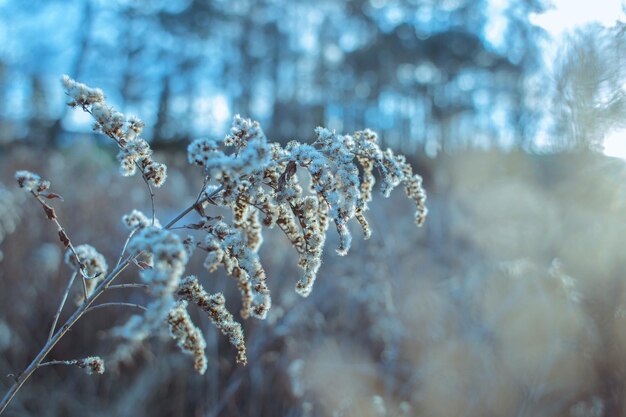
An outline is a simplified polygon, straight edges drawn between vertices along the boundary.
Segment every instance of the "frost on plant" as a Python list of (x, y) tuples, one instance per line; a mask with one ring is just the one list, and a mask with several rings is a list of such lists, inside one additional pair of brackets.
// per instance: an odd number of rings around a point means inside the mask
[[(363, 229), (366, 239), (372, 234), (365, 216), (375, 183), (374, 168), (381, 174), (383, 195), (388, 196), (396, 186), (403, 184), (408, 197), (416, 203), (415, 218), (417, 225), (422, 225), (427, 213), (421, 176), (415, 175), (404, 157), (379, 147), (376, 134), (369, 130), (357, 132), (353, 135), (340, 135), (328, 129), (316, 128), (316, 140), (310, 144), (293, 141), (283, 147), (277, 143), (269, 143), (257, 122), (236, 116), (229, 134), (221, 141), (200, 138), (188, 146), (188, 159), (190, 163), (200, 166), (210, 181), (204, 194), (209, 203), (229, 209), (232, 213), (232, 225), (205, 215), (206, 221), (198, 227), (208, 232), (205, 240), (197, 246), (207, 252), (205, 266), (210, 272), (222, 264), (228, 273), (237, 279), (243, 298), (242, 317), (253, 315), (264, 319), (271, 302), (263, 269), (256, 254), (262, 241), (260, 228), (279, 226), (299, 254), (299, 265), (305, 272), (296, 285), (296, 291), (303, 296), (309, 295), (318, 272), (328, 227), (333, 222), (339, 237), (338, 254), (347, 255), (352, 239), (348, 221), (356, 219)], [(302, 183), (306, 184), (307, 176), (309, 185), (303, 188)]]
[(247, 362), (246, 349), (243, 331), (241, 325), (235, 321), (231, 313), (225, 308), (225, 299), (222, 293), (208, 294), (200, 284), (195, 276), (190, 276), (185, 278), (182, 282), (178, 293), (183, 299), (193, 303), (208, 314), (210, 319), (220, 331), (238, 351), (237, 358), (237, 362), (245, 365)]
[(159, 187), (163, 185), (167, 176), (167, 166), (152, 159), (152, 150), (147, 142), (140, 137), (145, 124), (139, 119), (133, 116), (128, 117), (107, 104), (102, 90), (95, 88), (91, 88), (64, 75), (62, 81), (66, 93), (70, 98), (68, 105), (72, 107), (80, 107), (94, 117), (95, 122), (93, 127), (94, 131), (101, 132), (115, 141), (120, 149), (117, 158), (120, 163), (120, 171), (123, 176), (133, 176), (138, 168), (146, 181), (152, 185)]
[(155, 219), (154, 224), (152, 224), (152, 220), (147, 217), (144, 213), (138, 210), (132, 210), (132, 212), (122, 217), (122, 223), (131, 231), (135, 230), (142, 229), (151, 225), (158, 227), (162, 227), (157, 219)]
[(15, 173), (15, 177), (20, 187), (28, 191), (39, 193), (49, 189), (50, 185), (50, 182), (42, 179), (39, 175), (25, 170), (20, 170)]
[(205, 353), (206, 343), (202, 333), (193, 323), (187, 311), (187, 301), (180, 299), (168, 313), (167, 317), (167, 321), (172, 338), (177, 341), (178, 346), (185, 352), (191, 354), (194, 358), (194, 368), (199, 374), (204, 374), (207, 368), (207, 360)]
[(76, 246), (75, 251), (83, 266), (79, 266), (75, 255), (70, 251), (66, 251), (65, 260), (66, 264), (74, 268), (80, 268), (84, 269), (88, 276), (95, 278), (101, 276), (105, 276), (108, 270), (108, 266), (106, 260), (103, 255), (98, 252), (95, 248), (87, 244)]
[[(57, 228), (60, 240), (67, 250), (65, 261), (73, 271), (51, 327), (48, 340), (41, 353), (24, 371), (24, 379), (45, 364), (72, 364), (94, 373), (104, 372), (104, 362), (98, 357), (67, 361), (40, 362), (83, 314), (94, 309), (124, 306), (144, 310), (113, 330), (111, 334), (125, 339), (118, 351), (128, 352), (128, 345), (135, 346), (165, 327), (181, 349), (194, 357), (195, 368), (200, 374), (207, 370), (206, 345), (202, 332), (193, 324), (187, 311), (189, 304), (202, 310), (236, 350), (238, 363), (245, 364), (247, 359), (243, 327), (228, 310), (223, 293), (209, 294), (195, 275), (183, 279), (189, 259), (197, 253), (204, 257), (204, 268), (208, 274), (221, 267), (235, 280), (241, 295), (241, 318), (266, 318), (272, 305), (270, 285), (259, 251), (263, 245), (263, 228), (279, 228), (294, 248), (303, 274), (295, 284), (295, 292), (306, 298), (311, 292), (320, 267), (328, 230), (332, 225), (338, 234), (337, 254), (347, 255), (353, 242), (349, 223), (359, 223), (367, 240), (372, 233), (366, 217), (378, 177), (384, 197), (401, 184), (416, 206), (415, 223), (422, 226), (427, 213), (422, 178), (414, 172), (403, 156), (381, 148), (375, 133), (367, 129), (347, 136), (322, 127), (316, 128), (313, 142), (290, 141), (286, 146), (268, 141), (259, 123), (236, 115), (229, 133), (221, 140), (203, 138), (193, 141), (187, 148), (188, 163), (200, 167), (204, 182), (195, 199), (163, 227), (156, 217), (152, 186), (161, 187), (167, 178), (167, 166), (152, 159), (153, 153), (147, 141), (141, 137), (144, 124), (135, 117), (128, 117), (107, 104), (102, 90), (89, 87), (64, 76), (63, 83), (71, 107), (79, 107), (95, 118), (93, 128), (113, 140), (119, 148), (117, 157), (122, 175), (131, 176), (139, 172), (148, 186), (153, 214), (149, 217), (136, 209), (121, 218), (129, 233), (114, 267), (110, 269), (105, 258), (88, 244), (74, 246), (47, 200), (61, 197), (48, 191), (50, 183), (30, 171), (17, 171), (16, 178), (19, 186), (32, 194)], [(146, 288), (150, 298), (146, 305), (123, 302), (93, 303), (107, 290), (114, 288)], [(80, 273), (84, 294), (75, 312), (57, 330), (57, 323), (75, 278)], [(134, 268), (141, 282), (111, 285), (120, 273)], [(201, 217), (196, 223), (182, 224), (181, 220), (193, 211)], [(173, 226), (194, 233), (184, 237), (172, 231)]]
[(113, 334), (135, 342), (139, 342), (150, 336), (154, 331), (160, 327), (167, 316), (174, 302), (174, 293), (178, 287), (181, 278), (184, 272), (187, 261), (187, 253), (181, 239), (171, 231), (155, 226), (146, 226), (137, 233), (130, 242), (128, 249), (130, 253), (139, 256), (143, 254), (148, 256), (149, 266), (145, 267), (140, 273), (141, 280), (149, 286), (151, 294), (154, 298), (147, 307), (145, 312), (142, 316), (136, 315), (131, 317), (125, 325), (114, 329)]
[[(85, 244), (75, 247), (75, 254), (70, 250), (67, 251), (65, 255), (65, 263), (69, 266), (78, 270), (83, 270), (89, 279), (85, 281), (87, 297), (91, 295), (99, 283), (106, 275), (108, 271), (108, 266), (106, 260), (103, 255), (98, 252), (95, 248), (88, 244)], [(76, 254), (77, 255), (81, 264), (77, 261)]]

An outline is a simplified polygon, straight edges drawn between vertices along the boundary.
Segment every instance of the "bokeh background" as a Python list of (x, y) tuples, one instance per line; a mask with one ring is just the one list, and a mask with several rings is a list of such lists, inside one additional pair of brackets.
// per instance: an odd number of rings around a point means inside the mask
[[(618, 0), (581, 6), (581, 25), (554, 30), (545, 19), (560, 10), (541, 0), (255, 0), (30, 0), (4, 0), (0, 4), (0, 387), (2, 393), (42, 346), (69, 274), (55, 231), (32, 200), (14, 186), (13, 173), (22, 168), (41, 173), (65, 199), (54, 206), (74, 242), (93, 244), (113, 265), (126, 236), (119, 218), (134, 208), (150, 211), (142, 180), (118, 176), (114, 146), (92, 132), (88, 115), (68, 108), (59, 80), (64, 73), (105, 91), (111, 104), (146, 121), (145, 135), (168, 168), (169, 180), (156, 196), (159, 218), (166, 222), (197, 196), (202, 180), (199, 172), (186, 164), (185, 146), (196, 137), (222, 138), (236, 113), (259, 120), (271, 141), (309, 140), (319, 124), (347, 133), (368, 127), (378, 132), (383, 144), (406, 154), (425, 181), (430, 213), (424, 228), (413, 228), (411, 204), (398, 191), (387, 200), (378, 197), (369, 216), (374, 234), (368, 242), (356, 238), (352, 252), (342, 259), (328, 249), (313, 295), (303, 300), (292, 291), (299, 274), (296, 255), (282, 235), (269, 230), (261, 254), (275, 302), (267, 321), (245, 320), (249, 366), (236, 367), (233, 350), (201, 314), (193, 315), (208, 339), (209, 370), (205, 376), (194, 375), (192, 364), (164, 334), (122, 358), (108, 330), (127, 319), (131, 312), (104, 309), (84, 318), (49, 356), (61, 360), (100, 354), (108, 362), (106, 374), (93, 377), (75, 368), (49, 367), (38, 370), (6, 411), (7, 416), (541, 416), (601, 417), (626, 416), (626, 220), (626, 164), (618, 155), (626, 148), (625, 19)], [(239, 311), (236, 283), (222, 273), (206, 274), (199, 253), (189, 267), (211, 291), (225, 291), (230, 311)], [(112, 298), (141, 303), (147, 299), (141, 290), (122, 290)], [(593, 22), (590, 18), (606, 3), (612, 7), (609, 21)], [(136, 281), (136, 272), (130, 271), (119, 282)]]

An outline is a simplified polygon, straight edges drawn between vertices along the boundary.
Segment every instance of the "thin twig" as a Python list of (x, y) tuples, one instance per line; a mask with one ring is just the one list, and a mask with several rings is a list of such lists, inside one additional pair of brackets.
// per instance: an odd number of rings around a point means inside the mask
[(133, 229), (129, 234), (124, 244), (118, 259), (116, 266), (119, 266), (122, 261), (124, 254), (130, 241), (134, 235), (137, 229)]
[(38, 365), (38, 368), (45, 367), (43, 366), (58, 365), (72, 365), (74, 364), (70, 362), (72, 361), (50, 360), (52, 361), (43, 362)]
[(43, 360), (59, 341), (83, 315), (88, 307), (105, 291), (108, 286), (129, 264), (132, 257), (128, 256), (122, 264), (114, 269), (96, 289), (91, 296), (86, 299), (57, 331), (50, 340), (48, 340), (44, 346), (24, 371), (18, 374), (14, 383), (0, 402), (0, 414), (2, 414), (12, 399), (23, 385), (39, 366)]
[(147, 310), (147, 308), (143, 306), (137, 304), (124, 302), (108, 302), (110, 303), (105, 303), (90, 307), (84, 311), (85, 314), (91, 311), (96, 310), (102, 308), (114, 306), (122, 306), (136, 308), (145, 311)]
[[(138, 168), (142, 175), (142, 178), (146, 185), (147, 186), (151, 202), (151, 225), (155, 226), (156, 214), (154, 200), (155, 195), (142, 167), (140, 166), (138, 161), (134, 161), (135, 166)], [(116, 143), (120, 149), (124, 149), (124, 147), (118, 138), (109, 131), (102, 130), (102, 133), (116, 142)], [(84, 105), (82, 107), (84, 111), (92, 116), (97, 122), (97, 118), (93, 115), (92, 111)]]
[(150, 285), (146, 284), (132, 283), (127, 283), (125, 284), (118, 284), (109, 286), (108, 289), (118, 289), (137, 288), (141, 288), (148, 289)]
[[(0, 402), (0, 414), (2, 414), (8, 405), (15, 396), (19, 390), (35, 371), (49, 353), (59, 341), (75, 324), (87, 311), (113, 304), (119, 305), (123, 305), (145, 309), (144, 307), (129, 303), (106, 303), (91, 308), (92, 303), (105, 292), (119, 275), (124, 270), (144, 252), (128, 256), (112, 270), (96, 288), (75, 311), (47, 342), (23, 372), (18, 375), (14, 383), (5, 395)], [(169, 229), (199, 205), (211, 200), (224, 189), (223, 184), (210, 193), (196, 201), (177, 215), (168, 223), (164, 227), (164, 229)], [(121, 288), (127, 284), (123, 284), (113, 288)], [(272, 161), (279, 164), (282, 160)], [(70, 247), (74, 255), (73, 247)], [(75, 255), (77, 260), (80, 259)]]
[(171, 220), (164, 228), (169, 229), (180, 220), (196, 208), (196, 206), (210, 200), (214, 197), (225, 188), (222, 184), (221, 186), (207, 195), (203, 198), (188, 207)]
[[(84, 301), (57, 331), (50, 340), (48, 340), (44, 346), (24, 371), (17, 376), (14, 383), (5, 395), (0, 402), (0, 413), (1, 415), (23, 385), (35, 371), (49, 353), (59, 341), (74, 325), (85, 313), (97, 298), (102, 295), (119, 275), (124, 270), (130, 265), (130, 263), (142, 254), (142, 252), (127, 257), (118, 265), (109, 274)], [(169, 229), (177, 222), (184, 217), (196, 207), (196, 204), (209, 200), (223, 190), (223, 185), (199, 202), (195, 202), (180, 213), (165, 226), (164, 229)]]
[[(87, 295), (86, 278), (95, 278), (93, 277), (89, 277), (83, 270), (83, 265), (67, 233), (63, 227), (58, 220), (53, 208), (52, 208), (41, 198), (40, 194), (36, 192), (31, 190), (31, 193), (42, 206), (48, 215), (48, 219), (54, 222), (57, 227), (58, 231), (63, 243), (69, 248), (76, 260), (81, 275), (83, 287), (84, 294), (84, 298), (87, 299)], [(52, 210), (52, 214), (48, 214), (48, 210)]]
[(60, 304), (54, 317), (52, 325), (49, 332), (48, 341), (53, 337), (56, 327), (57, 323), (70, 291), (77, 274), (77, 270), (75, 269), (70, 278), (67, 286), (64, 293)]

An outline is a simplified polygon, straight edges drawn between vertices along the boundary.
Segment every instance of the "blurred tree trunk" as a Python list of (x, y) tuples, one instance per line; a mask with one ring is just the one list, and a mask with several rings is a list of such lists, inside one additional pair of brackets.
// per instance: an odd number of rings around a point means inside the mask
[[(82, 23), (79, 27), (77, 36), (78, 40), (77, 44), (79, 45), (76, 57), (69, 74), (73, 79), (81, 79), (82, 73), (91, 42), (91, 30), (94, 12), (91, 0), (84, 0), (82, 3), (83, 8), (82, 15)], [(65, 117), (68, 111), (68, 106), (64, 106), (60, 116), (55, 120), (47, 134), (40, 140), (45, 141), (45, 146), (55, 146), (59, 143), (61, 134), (63, 130), (62, 125), (62, 121)]]

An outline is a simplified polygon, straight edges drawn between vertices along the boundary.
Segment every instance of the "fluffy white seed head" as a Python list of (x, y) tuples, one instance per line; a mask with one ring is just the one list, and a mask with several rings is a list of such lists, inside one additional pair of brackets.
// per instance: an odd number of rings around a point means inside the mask
[(79, 261), (82, 265), (82, 270), (87, 276), (87, 278), (101, 278), (107, 275), (108, 267), (105, 257), (101, 254), (92, 246), (87, 244), (83, 244), (75, 247), (76, 255), (78, 255), (79, 260), (77, 261), (76, 257), (72, 251), (68, 250), (65, 255), (65, 263), (71, 267), (80, 269)]

